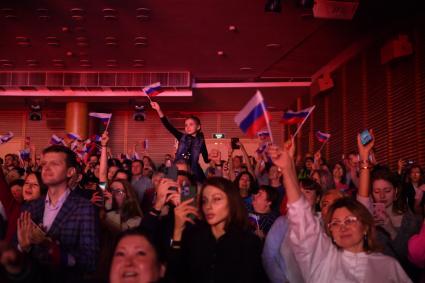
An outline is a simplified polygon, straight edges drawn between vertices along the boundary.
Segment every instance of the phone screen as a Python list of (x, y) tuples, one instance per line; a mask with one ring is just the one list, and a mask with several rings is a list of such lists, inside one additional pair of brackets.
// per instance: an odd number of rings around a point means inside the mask
[(197, 187), (195, 186), (187, 185), (183, 185), (181, 191), (181, 200), (182, 202), (187, 200), (190, 199), (194, 199), (193, 205), (194, 204), (196, 203), (197, 190)]
[(367, 129), (360, 133), (361, 144), (365, 145), (372, 141), (372, 137)]
[(373, 210), (373, 215), (376, 223), (381, 223), (384, 221), (385, 217), (385, 204), (383, 203), (374, 203), (372, 204)]

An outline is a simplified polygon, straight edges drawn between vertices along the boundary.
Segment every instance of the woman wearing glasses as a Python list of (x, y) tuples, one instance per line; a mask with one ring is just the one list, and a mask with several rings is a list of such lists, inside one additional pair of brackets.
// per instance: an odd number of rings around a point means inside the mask
[(293, 141), (286, 143), (283, 150), (276, 147), (270, 147), (269, 153), (274, 163), (282, 169), (288, 200), (289, 238), (298, 264), (304, 277), (305, 282), (411, 282), (396, 260), (376, 252), (375, 233), (372, 217), (366, 208), (358, 202), (347, 198), (343, 198), (336, 201), (330, 207), (323, 227), (311, 211), (311, 206), (302, 195), (296, 175), (294, 160), (295, 146)]
[(109, 187), (112, 196), (106, 199), (105, 204), (106, 211), (105, 223), (109, 230), (116, 232), (125, 231), (129, 229), (138, 227), (142, 218), (142, 213), (138, 203), (137, 197), (129, 182), (125, 180), (114, 180)]

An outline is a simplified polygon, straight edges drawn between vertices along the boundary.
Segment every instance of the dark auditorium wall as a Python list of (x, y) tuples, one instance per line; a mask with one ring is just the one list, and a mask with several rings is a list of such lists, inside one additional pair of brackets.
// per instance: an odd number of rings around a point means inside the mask
[(387, 38), (374, 44), (335, 71), (332, 75), (335, 86), (331, 91), (314, 96), (308, 95), (299, 98), (293, 107), (300, 109), (316, 104), (316, 108), (311, 120), (307, 122), (297, 143), (301, 149), (300, 155), (317, 150), (321, 146), (314, 136), (316, 130), (328, 132), (332, 134), (331, 140), (325, 147), (323, 152), (325, 156), (333, 165), (343, 154), (356, 149), (356, 134), (366, 128), (373, 128), (376, 133), (376, 155), (379, 162), (390, 164), (391, 168), (396, 168), (398, 158), (412, 159), (425, 166), (425, 29), (416, 27), (406, 31), (413, 45), (414, 53), (408, 57), (400, 58), (384, 65), (380, 61), (380, 49)]

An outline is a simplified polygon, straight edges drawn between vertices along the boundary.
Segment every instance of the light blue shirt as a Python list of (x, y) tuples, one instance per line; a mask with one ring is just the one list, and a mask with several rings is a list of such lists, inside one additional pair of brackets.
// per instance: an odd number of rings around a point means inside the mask
[(64, 203), (68, 197), (71, 191), (67, 189), (59, 198), (55, 206), (52, 205), (48, 194), (46, 195), (44, 212), (43, 215), (43, 226), (45, 227), (46, 231), (49, 231), (56, 217)]

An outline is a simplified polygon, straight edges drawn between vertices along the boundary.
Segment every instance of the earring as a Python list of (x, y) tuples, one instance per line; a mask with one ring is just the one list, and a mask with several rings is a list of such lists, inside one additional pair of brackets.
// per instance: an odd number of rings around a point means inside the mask
[(364, 245), (364, 249), (367, 250), (369, 249), (368, 238), (368, 237), (367, 233), (364, 233), (363, 240), (364, 240), (364, 244), (362, 245)]

